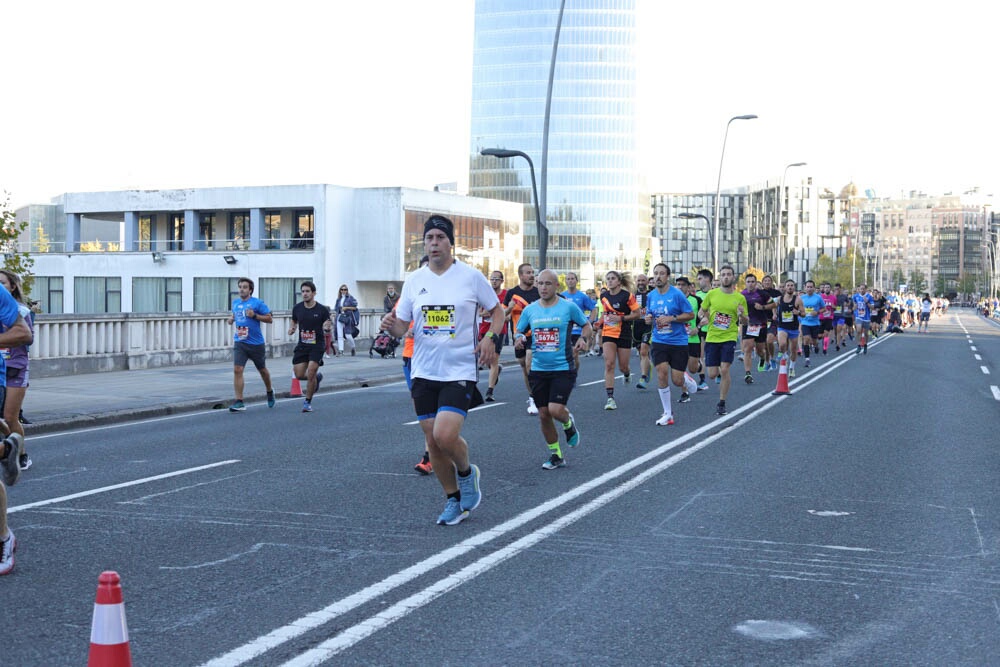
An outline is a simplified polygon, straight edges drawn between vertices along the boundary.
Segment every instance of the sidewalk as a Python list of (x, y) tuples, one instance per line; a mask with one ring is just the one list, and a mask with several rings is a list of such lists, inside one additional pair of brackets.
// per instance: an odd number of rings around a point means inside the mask
[[(32, 379), (25, 398), (24, 414), (33, 424), (24, 426), (27, 435), (212, 408), (225, 409), (234, 399), (232, 362), (98, 373)], [(359, 348), (357, 356), (344, 356), (326, 359), (321, 371), (325, 377), (318, 393), (403, 381), (401, 349), (395, 358), (369, 358), (367, 349)], [(276, 397), (289, 397), (292, 379), (291, 357), (266, 359)], [(244, 400), (250, 403), (266, 400), (263, 383), (252, 362), (247, 364)], [(507, 345), (501, 353), (501, 364), (514, 363), (514, 349)]]

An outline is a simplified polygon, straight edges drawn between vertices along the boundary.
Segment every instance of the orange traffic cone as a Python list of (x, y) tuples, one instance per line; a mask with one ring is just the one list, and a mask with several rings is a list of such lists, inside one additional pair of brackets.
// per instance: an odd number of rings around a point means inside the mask
[(129, 640), (119, 575), (113, 571), (105, 571), (100, 575), (93, 615), (88, 667), (131, 667), (132, 663), (130, 652)]
[(290, 397), (299, 397), (303, 396), (301, 388), (299, 379), (297, 377), (293, 377), (291, 385)]
[(775, 390), (771, 395), (791, 395), (788, 384), (788, 375), (787, 356), (782, 356), (779, 365), (779, 371), (777, 385)]

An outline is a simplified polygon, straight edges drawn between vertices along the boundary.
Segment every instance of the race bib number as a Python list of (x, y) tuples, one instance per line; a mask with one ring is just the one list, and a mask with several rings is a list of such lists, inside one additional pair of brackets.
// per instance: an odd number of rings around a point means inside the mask
[(549, 329), (544, 328), (540, 329), (536, 329), (532, 331), (532, 339), (534, 343), (534, 350), (537, 352), (557, 352), (560, 348), (560, 337), (558, 329)]
[(690, 337), (695, 335), (696, 331), (695, 329), (689, 321), (684, 324), (686, 334)]
[(304, 344), (316, 344), (316, 333), (313, 331), (300, 331), (300, 342)]
[(249, 335), (249, 327), (243, 326), (236, 326), (236, 333), (237, 339), (242, 340), (246, 340)]
[(805, 312), (806, 313), (806, 317), (812, 317), (815, 313), (816, 312), (814, 308), (810, 307), (806, 307)]
[(791, 323), (794, 319), (794, 313), (789, 311), (784, 311), (786, 312), (782, 312), (782, 321)]
[(758, 336), (761, 330), (761, 325), (748, 325), (746, 329), (746, 335), (751, 336)]
[(429, 305), (421, 307), (424, 316), (423, 335), (446, 335), (453, 338), (456, 332), (455, 313), (455, 307), (451, 305)]
[(728, 330), (732, 323), (732, 316), (728, 314), (720, 312), (714, 313), (712, 324), (715, 328), (723, 330)]

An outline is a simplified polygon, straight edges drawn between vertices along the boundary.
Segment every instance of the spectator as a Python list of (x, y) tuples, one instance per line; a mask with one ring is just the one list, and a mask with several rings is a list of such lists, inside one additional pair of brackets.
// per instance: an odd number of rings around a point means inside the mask
[(387, 285), (386, 292), (383, 302), (384, 312), (387, 313), (392, 311), (399, 299), (399, 295), (396, 290), (396, 286), (391, 283)]
[(350, 295), (349, 290), (346, 284), (341, 284), (335, 307), (337, 318), (337, 331), (338, 355), (344, 354), (344, 342), (346, 337), (350, 347), (351, 356), (355, 356), (356, 352), (355, 337), (359, 320), (358, 302), (354, 296)]
[[(11, 432), (19, 434), (23, 439), (25, 435), (21, 420), (21, 409), (28, 386), (29, 372), (29, 344), (3, 349), (3, 357), (6, 362), (6, 391), (3, 403), (2, 414)], [(0, 283), (11, 295), (17, 303), (19, 313), (32, 333), (33, 339), (33, 318), (31, 309), (25, 302), (21, 289), (21, 282), (18, 275), (5, 269), (0, 269)], [(23, 445), (19, 455), (19, 466), (22, 471), (31, 467), (32, 462)], [(7, 329), (0, 324), (0, 331)]]

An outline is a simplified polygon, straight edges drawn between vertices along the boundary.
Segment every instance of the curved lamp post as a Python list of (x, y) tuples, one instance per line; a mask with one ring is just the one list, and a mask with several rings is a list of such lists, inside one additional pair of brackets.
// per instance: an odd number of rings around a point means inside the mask
[(548, 232), (547, 227), (540, 215), (538, 193), (533, 162), (527, 154), (521, 151), (496, 148), (487, 148), (480, 151), (480, 155), (501, 158), (521, 157), (525, 159), (528, 163), (531, 176), (536, 220), (536, 230), (539, 246), (539, 270), (546, 268), (546, 255), (548, 239)]
[[(778, 195), (778, 237), (776, 265), (776, 272), (778, 280), (781, 281), (781, 275), (784, 269), (786, 254), (783, 250), (782, 241), (783, 218), (782, 215), (785, 196), (784, 191), (787, 172), (789, 168), (795, 167), (806, 166), (806, 162), (797, 162), (786, 165), (783, 172)], [(787, 228), (786, 224), (783, 228)], [(787, 239), (787, 232), (785, 236)]]
[(726, 143), (728, 136), (729, 125), (735, 120), (749, 120), (759, 118), (754, 114), (748, 114), (731, 117), (727, 123), (722, 150), (718, 175), (714, 215), (713, 273), (717, 273), (719, 262), (719, 228), (721, 185), (721, 176)]
[(714, 249), (714, 238), (712, 225), (712, 221), (705, 215), (686, 212), (681, 212), (676, 216), (683, 219), (701, 219), (705, 221), (709, 238), (709, 247)]

